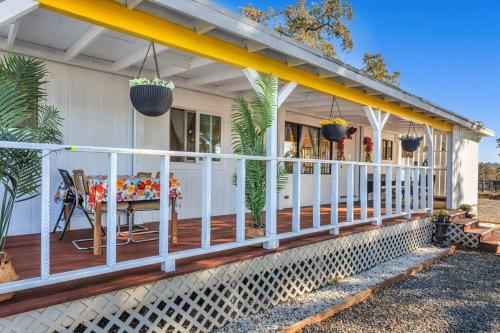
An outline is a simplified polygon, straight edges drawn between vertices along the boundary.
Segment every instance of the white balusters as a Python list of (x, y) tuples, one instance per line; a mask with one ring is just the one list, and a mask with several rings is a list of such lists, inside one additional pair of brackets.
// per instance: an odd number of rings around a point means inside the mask
[(211, 202), (212, 164), (212, 160), (210, 157), (206, 157), (203, 159), (202, 180), (202, 214), (201, 237), (201, 247), (207, 250), (210, 246), (211, 234)]
[(413, 171), (413, 210), (418, 210), (419, 208), (419, 172), (418, 168), (414, 168)]
[(106, 212), (107, 218), (106, 222), (107, 224), (107, 236), (106, 247), (107, 265), (111, 267), (116, 265), (116, 221), (117, 213), (116, 215), (117, 203), (117, 153), (109, 153), (108, 185), (107, 202), (107, 208)]
[[(338, 182), (339, 164), (335, 163), (331, 165), (330, 195), (331, 194), (330, 206), (331, 210), (330, 225), (338, 225), (338, 203), (339, 199), (338, 186)], [(331, 234), (338, 235), (339, 233), (339, 227), (335, 227), (329, 231)]]
[(354, 219), (354, 165), (349, 163), (346, 167), (346, 201), (347, 199), (346, 206), (346, 212), (347, 210), (346, 217), (346, 221), (351, 223)]
[(297, 161), (293, 163), (293, 194), (292, 217), (292, 232), (300, 232), (300, 228), (301, 194), (301, 163)]
[(402, 180), (402, 170), (400, 166), (399, 165), (396, 169), (395, 190), (396, 210), (396, 214), (399, 215), (402, 213), (402, 188), (401, 184)]
[(321, 162), (314, 162), (313, 167), (313, 228), (320, 228), (321, 210)]
[(426, 208), (427, 200), (426, 194), (427, 190), (426, 191), (427, 174), (427, 170), (423, 169), (420, 173), (420, 207), (421, 209), (425, 209)]
[(367, 215), (368, 208), (367, 203), (368, 190), (367, 187), (367, 165), (360, 165), (359, 169), (360, 173), (360, 191), (359, 195), (360, 199), (360, 203), (361, 219), (366, 221), (368, 213)]
[(237, 193), (236, 208), (237, 212), (236, 221), (236, 242), (243, 242), (245, 239), (245, 224), (246, 208), (245, 196), (246, 166), (246, 159), (239, 159), (237, 162)]
[(50, 210), (50, 200), (51, 196), (50, 189), (50, 162), (51, 156), (49, 150), (41, 150), (42, 161), (41, 184), (41, 250), (40, 275), (43, 280), (49, 278), (50, 270), (50, 216), (51, 218)]
[(404, 193), (405, 199), (405, 212), (406, 212), (408, 219), (411, 215), (411, 171), (410, 167), (405, 167), (405, 171), (404, 184), (405, 189)]
[(385, 174), (385, 192), (386, 210), (385, 215), (388, 217), (392, 216), (392, 167), (390, 166), (386, 166), (385, 169), (386, 173)]

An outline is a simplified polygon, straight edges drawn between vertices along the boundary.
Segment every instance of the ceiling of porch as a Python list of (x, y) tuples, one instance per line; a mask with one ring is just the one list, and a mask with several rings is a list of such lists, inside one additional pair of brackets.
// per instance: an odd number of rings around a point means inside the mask
[[(149, 42), (135, 37), (112, 31), (81, 21), (41, 9), (37, 10), (19, 19), (16, 23), (15, 29), (8, 25), (0, 28), (0, 49), (79, 66), (129, 76), (136, 76), (149, 46)], [(239, 95), (250, 96), (252, 88), (241, 70), (209, 59), (199, 57), (157, 44), (157, 49), (160, 77), (174, 81), (177, 86), (228, 97)], [(332, 101), (332, 97), (298, 86), (282, 106), (287, 112), (304, 114), (320, 119), (329, 116)], [(338, 103), (343, 117), (354, 124), (370, 126), (361, 105), (339, 98)], [(200, 34), (207, 33), (216, 36), (225, 33), (211, 26), (171, 13), (171, 20), (191, 27)], [(409, 122), (391, 115), (386, 126), (387, 130), (406, 133)], [(351, 88), (359, 89), (370, 95), (383, 95), (378, 92), (344, 78), (337, 76), (332, 78)], [(148, 75), (154, 75), (154, 62), (150, 52), (144, 66)], [(274, 52), (269, 49), (261, 48), (257, 45), (246, 44), (248, 51), (265, 53)], [(290, 66), (308, 66), (298, 61), (294, 64), (292, 59), (288, 59)], [(232, 42), (242, 45), (246, 43), (243, 38)], [(392, 100), (387, 96), (383, 96), (387, 100)], [(402, 102), (398, 101), (399, 105), (404, 106)], [(333, 114), (337, 114), (335, 106)], [(227, 33), (224, 39), (228, 39)]]

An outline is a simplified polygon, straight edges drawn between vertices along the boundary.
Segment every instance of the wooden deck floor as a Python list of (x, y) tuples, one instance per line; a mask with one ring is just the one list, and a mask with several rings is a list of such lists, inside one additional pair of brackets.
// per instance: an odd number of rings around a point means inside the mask
[[(177, 260), (175, 272), (167, 273), (161, 271), (159, 265), (154, 265), (43, 287), (17, 292), (12, 300), (0, 304), (0, 317), (6, 316), (77, 299), (154, 281), (161, 279), (247, 259), (269, 253), (269, 251), (256, 246), (251, 246), (207, 255)], [(51, 274), (106, 264), (105, 248), (101, 256), (93, 256), (91, 251), (79, 251), (70, 243), (74, 239), (91, 237), (92, 233), (90, 229), (69, 231), (64, 240), (58, 241), (58, 233), (51, 236)], [(7, 241), (7, 252), (20, 278), (39, 277), (40, 265), (40, 234), (9, 237)], [(178, 244), (170, 245), (170, 251), (174, 252), (200, 247), (201, 224), (200, 219), (179, 220), (178, 233)], [(211, 235), (212, 245), (235, 241), (235, 215), (212, 216)], [(158, 251), (158, 241), (144, 243), (132, 244), (117, 247), (117, 260), (122, 261), (156, 255)], [(272, 251), (281, 251), (291, 248), (336, 237), (325, 231), (313, 234), (280, 241), (280, 248)], [(289, 208), (278, 212), (278, 233), (291, 231), (292, 212)], [(382, 228), (369, 224), (341, 228), (340, 237), (354, 233)], [(312, 228), (312, 209), (308, 207), (301, 210), (301, 228)], [(321, 207), (321, 225), (328, 224), (330, 217), (330, 207)], [(405, 219), (395, 218), (385, 221), (382, 227), (396, 223), (404, 223)], [(339, 207), (339, 221), (345, 220), (345, 207)], [(149, 223), (148, 227), (153, 230), (158, 227), (158, 223)], [(359, 217), (359, 209), (355, 208), (355, 219)]]

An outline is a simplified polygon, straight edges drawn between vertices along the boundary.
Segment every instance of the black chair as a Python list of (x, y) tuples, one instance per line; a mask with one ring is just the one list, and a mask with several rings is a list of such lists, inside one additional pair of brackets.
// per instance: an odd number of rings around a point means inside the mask
[[(59, 240), (63, 239), (68, 227), (75, 208), (76, 207), (83, 211), (92, 229), (94, 228), (94, 224), (92, 219), (84, 208), (83, 205), (84, 199), (81, 194), (77, 191), (73, 180), (70, 174), (67, 170), (58, 169), (63, 181), (64, 185), (68, 189), (67, 193), (66, 198), (63, 198), (63, 206), (59, 215), (52, 233), (56, 233), (58, 227), (61, 220), (64, 220), (64, 226), (60, 236)], [(65, 208), (65, 207), (69, 205), (71, 208), (70, 213), (66, 221), (63, 217)], [(104, 235), (105, 233), (104, 228), (101, 225), (101, 230)]]

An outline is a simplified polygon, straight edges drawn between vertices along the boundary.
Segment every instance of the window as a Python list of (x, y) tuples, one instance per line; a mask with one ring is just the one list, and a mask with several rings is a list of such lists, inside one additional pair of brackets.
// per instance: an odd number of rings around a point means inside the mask
[[(290, 158), (321, 159), (330, 159), (330, 143), (321, 136), (319, 128), (287, 122), (285, 125), (284, 156)], [(302, 173), (313, 174), (313, 167), (312, 163), (302, 163)], [(292, 172), (293, 170), (291, 163), (286, 163), (285, 166), (288, 172)], [(329, 173), (328, 165), (322, 165), (322, 173)]]
[[(202, 114), (199, 114), (199, 135), (196, 130), (197, 115), (196, 112), (181, 109), (171, 108), (170, 113), (170, 150), (177, 151), (218, 153), (222, 153), (221, 144), (221, 117)], [(195, 158), (172, 157), (172, 161), (179, 162), (181, 161), (194, 162)], [(199, 141), (198, 150), (196, 146), (197, 138)]]
[(382, 159), (385, 160), (392, 160), (393, 158), (393, 141), (383, 139), (382, 142)]

